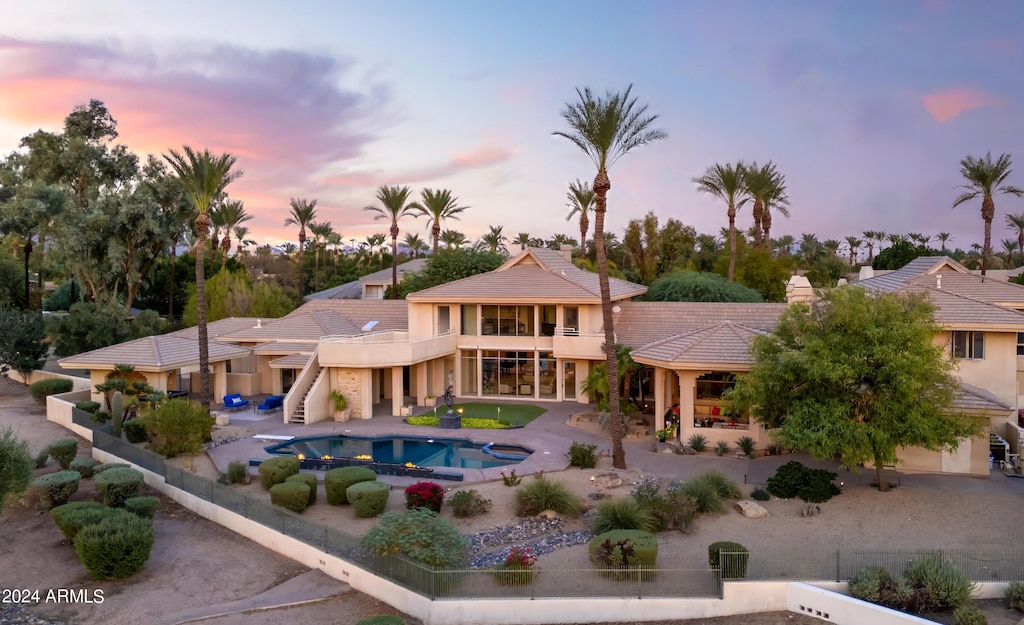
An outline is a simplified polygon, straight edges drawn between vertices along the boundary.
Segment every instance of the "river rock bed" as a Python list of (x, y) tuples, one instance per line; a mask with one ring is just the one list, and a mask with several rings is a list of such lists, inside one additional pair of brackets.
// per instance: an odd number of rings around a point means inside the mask
[(551, 519), (541, 518), (530, 518), (519, 522), (490, 529), (469, 536), (471, 561), (470, 568), (489, 568), (503, 561), (507, 556), (513, 547), (529, 548), (532, 555), (539, 557), (563, 548), (586, 543), (592, 535), (587, 531), (581, 530), (561, 532), (565, 525), (565, 519), (556, 517)]

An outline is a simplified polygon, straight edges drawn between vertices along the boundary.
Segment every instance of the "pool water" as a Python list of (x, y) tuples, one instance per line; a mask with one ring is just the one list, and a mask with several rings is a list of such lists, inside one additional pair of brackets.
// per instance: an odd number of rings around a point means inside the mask
[(474, 469), (481, 469), (518, 464), (531, 454), (532, 450), (515, 445), (481, 443), (460, 439), (397, 436), (379, 437), (361, 437), (337, 435), (299, 438), (264, 448), (267, 452), (280, 455), (302, 454), (307, 458), (321, 458), (328, 455), (334, 458), (351, 458), (368, 455), (376, 462), (400, 464), (410, 463), (420, 467), (444, 467)]

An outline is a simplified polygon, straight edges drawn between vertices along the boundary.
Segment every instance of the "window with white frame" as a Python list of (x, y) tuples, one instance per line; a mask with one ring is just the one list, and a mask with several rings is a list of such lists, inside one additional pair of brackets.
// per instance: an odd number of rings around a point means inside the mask
[(952, 331), (952, 355), (957, 358), (979, 360), (984, 358), (984, 332), (972, 331)]

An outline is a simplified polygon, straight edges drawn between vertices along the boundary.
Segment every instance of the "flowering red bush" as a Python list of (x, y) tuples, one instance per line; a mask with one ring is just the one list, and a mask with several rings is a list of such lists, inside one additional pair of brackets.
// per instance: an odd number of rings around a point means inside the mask
[(431, 482), (419, 482), (406, 488), (405, 493), (407, 509), (411, 510), (419, 507), (426, 508), (435, 512), (440, 513), (444, 498), (445, 491), (442, 487), (435, 483)]
[(498, 583), (504, 585), (523, 585), (531, 583), (535, 572), (534, 565), (537, 559), (528, 548), (513, 547), (502, 563), (495, 567), (494, 576)]

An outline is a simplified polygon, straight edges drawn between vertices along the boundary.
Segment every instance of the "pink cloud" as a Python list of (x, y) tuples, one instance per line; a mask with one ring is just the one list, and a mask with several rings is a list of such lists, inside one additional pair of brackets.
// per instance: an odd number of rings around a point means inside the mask
[(398, 172), (378, 170), (343, 173), (325, 178), (324, 182), (330, 185), (342, 187), (373, 188), (381, 185), (429, 183), (453, 175), (462, 171), (484, 168), (504, 162), (513, 157), (513, 151), (505, 146), (494, 144), (486, 144), (452, 155), (446, 163)]
[(944, 123), (953, 119), (968, 111), (989, 106), (995, 103), (995, 99), (990, 95), (970, 87), (957, 87), (948, 90), (922, 95), (921, 99), (925, 109), (938, 123)]

